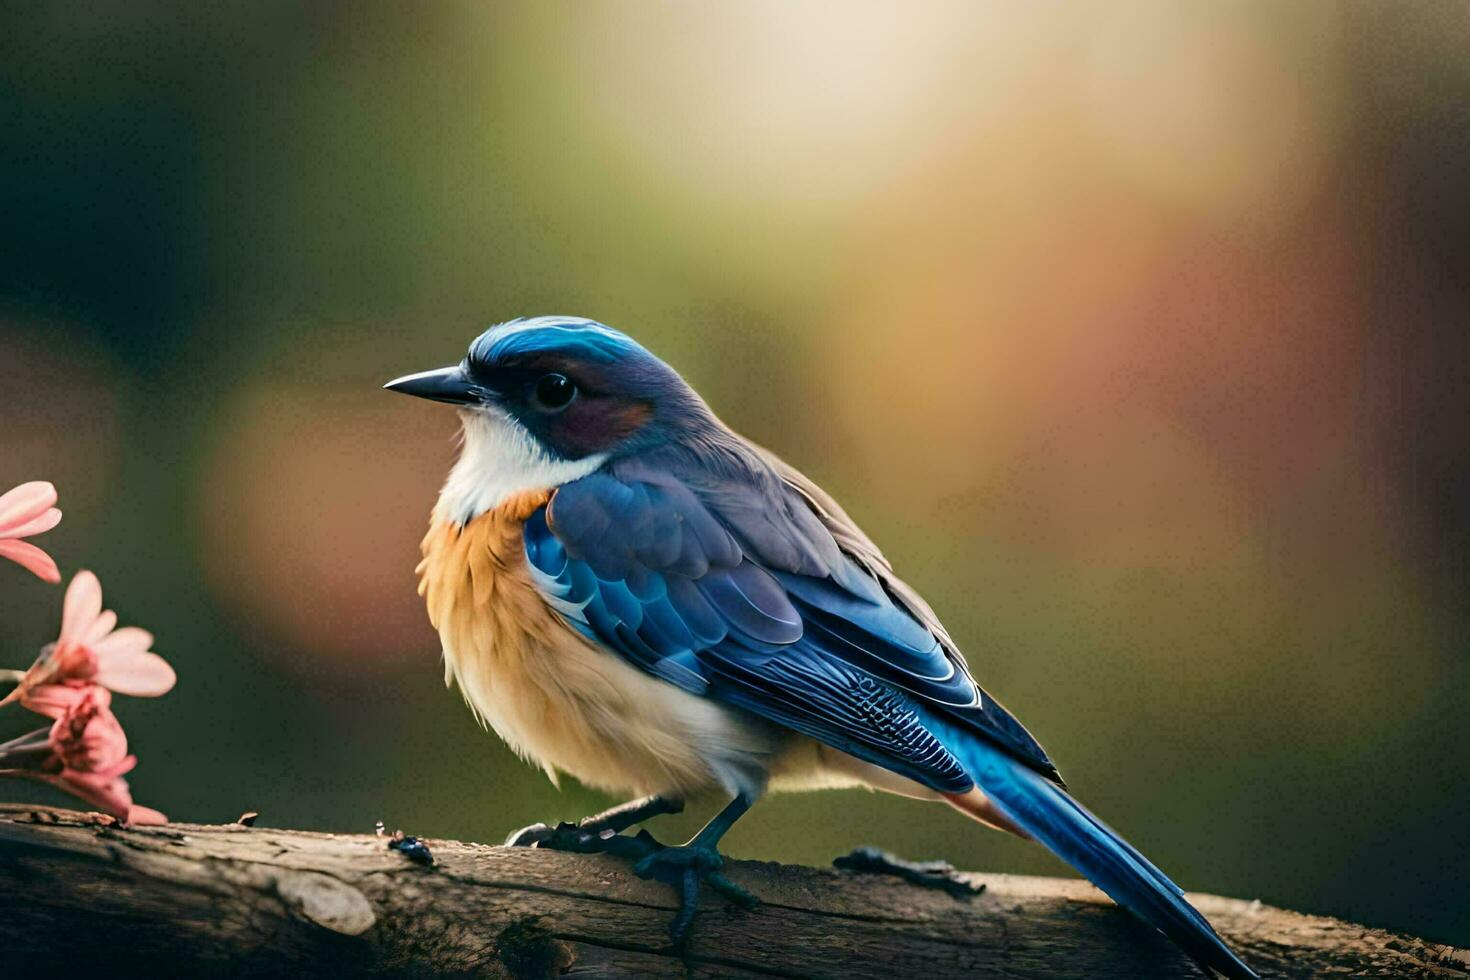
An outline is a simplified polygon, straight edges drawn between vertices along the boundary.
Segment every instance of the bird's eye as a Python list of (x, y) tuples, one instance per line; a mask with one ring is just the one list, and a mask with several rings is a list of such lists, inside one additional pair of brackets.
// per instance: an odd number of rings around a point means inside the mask
[(548, 373), (536, 381), (531, 398), (532, 406), (540, 411), (555, 412), (566, 408), (573, 400), (577, 393), (577, 387), (569, 378), (559, 373)]

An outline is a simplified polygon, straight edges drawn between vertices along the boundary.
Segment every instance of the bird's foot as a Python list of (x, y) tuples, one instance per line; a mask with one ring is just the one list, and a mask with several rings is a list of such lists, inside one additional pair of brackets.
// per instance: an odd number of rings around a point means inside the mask
[(568, 849), (564, 847), (556, 847), (555, 842), (561, 842), (577, 831), (577, 824), (562, 822), (554, 826), (544, 823), (537, 823), (515, 830), (506, 838), (505, 847), (538, 847), (545, 844), (553, 849)]
[(683, 801), (654, 795), (624, 804), (575, 823), (538, 824), (518, 830), (507, 839), (507, 846), (522, 846), (582, 853), (605, 853), (630, 861), (637, 876), (663, 882), (675, 888), (679, 895), (679, 909), (669, 929), (675, 944), (683, 943), (697, 910), (700, 882), (708, 882), (713, 889), (747, 910), (759, 904), (758, 898), (723, 874), (723, 858), (714, 845), (726, 830), (750, 805), (751, 797), (739, 796), (686, 845), (666, 847), (644, 829), (631, 836), (622, 832), (651, 817), (682, 811)]
[(683, 808), (683, 801), (655, 795), (628, 802), (583, 819), (574, 824), (564, 822), (554, 826), (543, 823), (534, 824), (514, 832), (506, 839), (506, 846), (543, 846), (561, 850), (575, 850), (589, 838), (621, 833), (636, 824), (656, 816), (680, 813)]
[(834, 859), (833, 866), (846, 871), (892, 875), (921, 886), (941, 890), (958, 899), (968, 899), (983, 892), (986, 886), (963, 875), (947, 862), (941, 861), (914, 862), (903, 859), (874, 847), (867, 846), (857, 848), (847, 855)]
[(530, 847), (584, 853), (599, 853), (602, 849), (598, 844), (603, 839), (599, 832), (583, 828), (577, 823), (562, 822), (554, 826), (543, 823), (534, 824), (513, 832), (506, 840), (506, 846), (517, 847)]
[(679, 897), (678, 910), (668, 929), (676, 945), (686, 938), (698, 907), (700, 882), (707, 882), (714, 890), (741, 907), (749, 909), (759, 904), (757, 897), (722, 873), (724, 858), (714, 847), (696, 844), (665, 846), (644, 829), (634, 835), (618, 834), (609, 830), (591, 831), (579, 824), (562, 823), (555, 827), (538, 825), (512, 835), (512, 844), (579, 853), (606, 853), (632, 862), (634, 873), (645, 880), (661, 881), (675, 889)]
[[(744, 909), (754, 909), (760, 900), (746, 889), (733, 881), (722, 872), (724, 858), (714, 847), (690, 843), (680, 846), (658, 846), (636, 861), (633, 868), (635, 874), (647, 880), (659, 880), (674, 887), (679, 892), (679, 909), (670, 925), (670, 935), (676, 944), (681, 943), (687, 935), (698, 907), (700, 882), (705, 881), (716, 891)], [(638, 835), (657, 845), (646, 833)]]

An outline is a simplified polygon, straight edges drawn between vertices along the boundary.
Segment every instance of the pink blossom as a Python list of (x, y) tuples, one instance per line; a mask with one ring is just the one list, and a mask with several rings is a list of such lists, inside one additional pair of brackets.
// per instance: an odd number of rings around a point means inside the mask
[(130, 807), (125, 823), (136, 826), (151, 825), (163, 825), (169, 822), (168, 817), (160, 811), (143, 805), (135, 804)]
[(177, 675), (163, 658), (149, 650), (154, 636), (138, 627), (115, 628), (118, 617), (110, 610), (103, 610), (100, 582), (91, 571), (78, 571), (66, 591), (60, 633), (56, 642), (47, 646), (13, 691), (0, 701), (0, 706), (15, 699), (32, 708), (32, 693), (47, 685), (66, 684), (73, 685), (96, 684), (118, 693), (136, 696), (158, 696), (173, 688)]
[(55, 527), (62, 517), (61, 511), (55, 508), (58, 493), (50, 482), (34, 481), (18, 486), (0, 496), (0, 556), (16, 562), (42, 579), (53, 584), (60, 583), (61, 577), (55, 562), (45, 551), (21, 539), (47, 531)]
[(27, 703), (37, 712), (55, 719), (50, 729), (40, 729), (0, 746), (0, 776), (17, 776), (44, 782), (81, 799), (126, 823), (166, 823), (166, 818), (156, 810), (134, 804), (124, 775), (136, 767), (137, 757), (128, 753), (127, 736), (110, 708), (111, 692), (95, 685), (48, 684), (32, 689)]

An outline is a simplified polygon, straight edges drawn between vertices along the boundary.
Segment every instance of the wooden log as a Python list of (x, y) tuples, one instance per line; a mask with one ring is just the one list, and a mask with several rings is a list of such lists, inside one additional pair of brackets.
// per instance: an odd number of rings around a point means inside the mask
[[(217, 976), (293, 974), (298, 977), (831, 977), (899, 980), (936, 977), (1197, 977), (1200, 973), (1169, 944), (1082, 881), (989, 874), (973, 875), (986, 889), (968, 900), (885, 876), (753, 862), (731, 862), (729, 875), (764, 899), (755, 911), (740, 910), (707, 893), (686, 946), (674, 949), (665, 930), (676, 905), (670, 888), (634, 877), (626, 863), (610, 858), (429, 839), (433, 866), (418, 864), (373, 835), (314, 833), (233, 825), (122, 829), (71, 810), (0, 805), (0, 973), (7, 977), (61, 976), (92, 968), (111, 976)], [(1350, 976), (1456, 978), (1470, 977), (1470, 954), (1407, 936), (1230, 898), (1190, 896), (1248, 962), (1269, 977)]]

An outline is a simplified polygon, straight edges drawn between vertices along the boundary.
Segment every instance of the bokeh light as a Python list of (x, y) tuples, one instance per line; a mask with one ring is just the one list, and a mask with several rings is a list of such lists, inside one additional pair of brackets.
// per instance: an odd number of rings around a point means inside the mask
[(6, 469), (36, 474), (16, 480), (45, 479), (69, 486), (68, 504), (86, 507), (98, 505), (117, 489), (118, 470), (123, 449), (119, 435), (127, 420), (127, 403), (119, 394), (124, 379), (106, 349), (98, 346), (93, 339), (70, 323), (0, 319), (0, 392), (4, 392), (4, 413), (0, 425), (0, 459), (10, 462)]
[(218, 424), (218, 443), (194, 494), (206, 573), (220, 606), (245, 620), (255, 621), (278, 639), (261, 651), (299, 665), (299, 650), (312, 650), (311, 668), (320, 669), (324, 659), (342, 661), (356, 671), (403, 669), (403, 659), (421, 661), (438, 646), (416, 593), (413, 566), (434, 494), (452, 458), (453, 419), (404, 410), (372, 386), (329, 385), (316, 389), (266, 383), (238, 394)]

